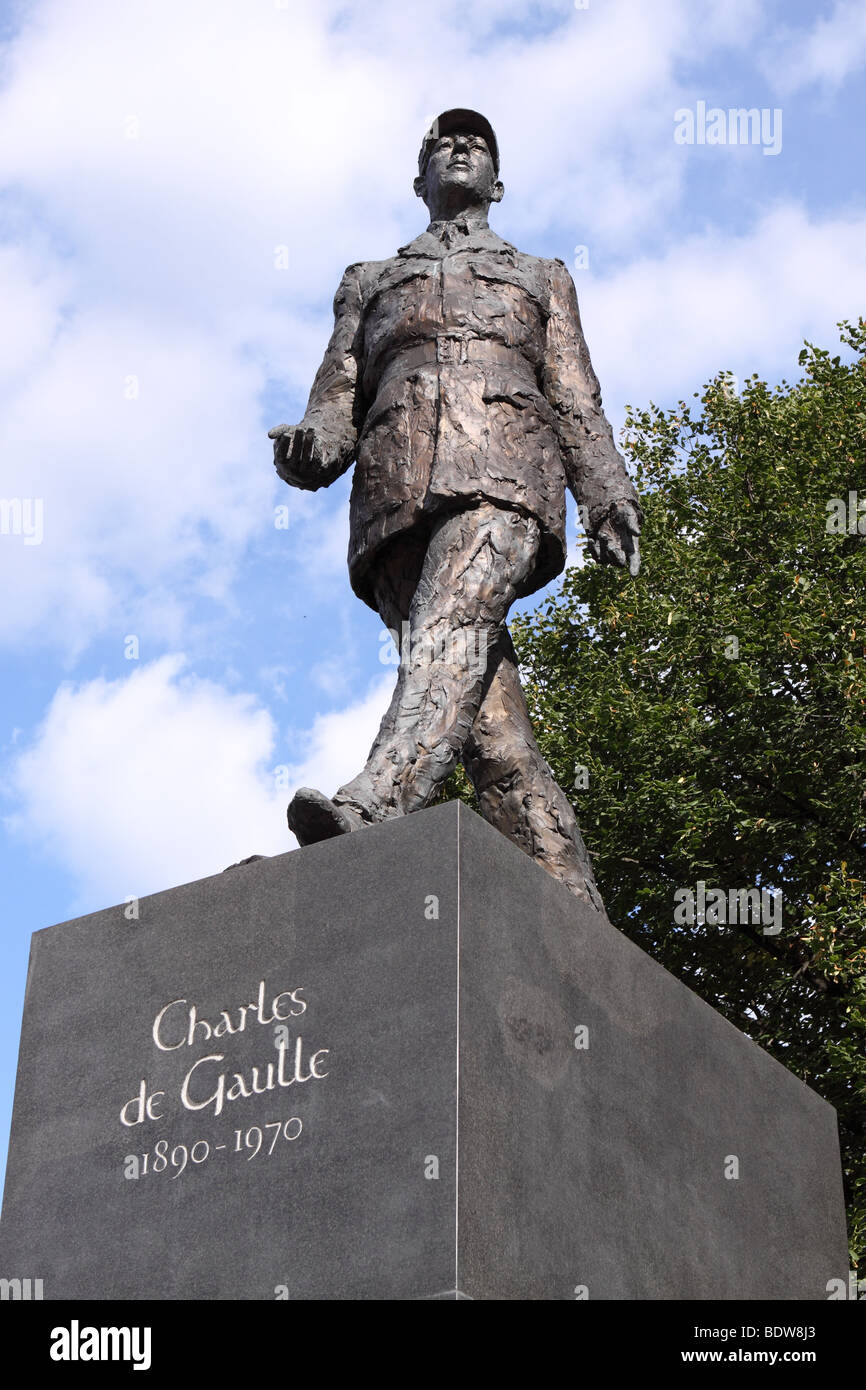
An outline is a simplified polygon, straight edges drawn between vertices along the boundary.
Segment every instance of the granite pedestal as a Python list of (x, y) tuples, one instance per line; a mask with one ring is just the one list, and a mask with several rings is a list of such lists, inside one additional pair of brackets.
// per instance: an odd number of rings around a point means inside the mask
[(451, 804), (257, 863), (37, 932), (33, 938), (0, 1242), (0, 1277), (42, 1279), (45, 1299), (825, 1299), (828, 1280), (848, 1277), (836, 1115), (827, 1104), (464, 806)]

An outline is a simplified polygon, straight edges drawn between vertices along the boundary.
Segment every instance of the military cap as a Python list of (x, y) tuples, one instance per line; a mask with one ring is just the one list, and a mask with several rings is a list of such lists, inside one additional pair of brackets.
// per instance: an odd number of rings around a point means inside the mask
[(478, 135), (484, 138), (488, 146), (497, 176), (499, 172), (499, 156), (498, 145), (495, 133), (489, 121), (478, 112), (468, 109), (456, 108), (444, 112), (435, 119), (424, 137), (419, 154), (419, 171), (423, 175), (431, 151), (438, 138), (460, 132), (465, 132)]

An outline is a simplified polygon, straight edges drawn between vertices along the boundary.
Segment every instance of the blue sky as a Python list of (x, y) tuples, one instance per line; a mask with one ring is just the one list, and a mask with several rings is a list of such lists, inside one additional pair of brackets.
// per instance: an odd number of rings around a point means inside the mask
[[(490, 223), (522, 249), (573, 265), (587, 336), (611, 421), (619, 429), (626, 405), (685, 398), (718, 370), (793, 379), (803, 338), (834, 345), (836, 321), (866, 309), (866, 198), (864, 192), (866, 13), (861, 0), (589, 0), (589, 4), (443, 0), (433, 14), (399, 0), (336, 4), (328, 0), (32, 0), (0, 6), (0, 497), (41, 503), (42, 541), (29, 545), (10, 521), (0, 539), (0, 789), (0, 1137), (8, 1135), (29, 937), (42, 926), (218, 871), (241, 856), (291, 848), (284, 814), (291, 787), (307, 782), (330, 792), (360, 768), (387, 701), (395, 667), (382, 663), (381, 621), (350, 594), (345, 567), (350, 475), (320, 494), (291, 493), (274, 479), (268, 427), (298, 420), (329, 332), (332, 294), (348, 262), (387, 256), (427, 225), (411, 187), (421, 135), (437, 111), (463, 104), (485, 111), (499, 134), (506, 195)], [(781, 147), (676, 143), (675, 113), (698, 106), (781, 111)], [(274, 507), (289, 504), (289, 528), (276, 529)], [(589, 247), (589, 268), (575, 268), (575, 247)]]

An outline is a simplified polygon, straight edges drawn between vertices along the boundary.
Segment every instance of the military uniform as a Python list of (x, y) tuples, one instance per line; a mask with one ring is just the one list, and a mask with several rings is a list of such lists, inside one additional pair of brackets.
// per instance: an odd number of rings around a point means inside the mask
[(358, 263), (347, 268), (334, 300), (335, 328), (300, 425), (314, 427), (325, 454), (326, 470), (312, 486), (330, 483), (357, 459), (352, 491), (349, 566), (351, 583), (358, 596), (375, 608), (370, 574), (381, 546), (392, 537), (416, 527), (427, 529), (436, 515), (485, 500), (535, 516), (542, 530), (538, 562), (518, 597), (542, 587), (561, 571), (565, 562), (565, 488), (568, 484), (595, 528), (614, 502), (638, 499), (614, 444), (582, 331), (573, 281), (563, 262), (522, 254), (490, 229), (459, 221), (435, 224), (387, 261)]

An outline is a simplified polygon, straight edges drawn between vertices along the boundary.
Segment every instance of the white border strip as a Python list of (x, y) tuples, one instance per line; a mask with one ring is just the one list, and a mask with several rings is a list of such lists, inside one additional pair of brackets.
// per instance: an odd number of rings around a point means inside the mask
[(456, 1006), (457, 1010), (456, 1033), (455, 1086), (455, 1291), (460, 1290), (459, 1268), (459, 1115), (460, 1093), (460, 923), (461, 897), (460, 868), (460, 830), (461, 802), (457, 802), (457, 844), (456, 848), (457, 860), (456, 887), (457, 896), (456, 917), (457, 922), (456, 943), (457, 960), (456, 979)]

